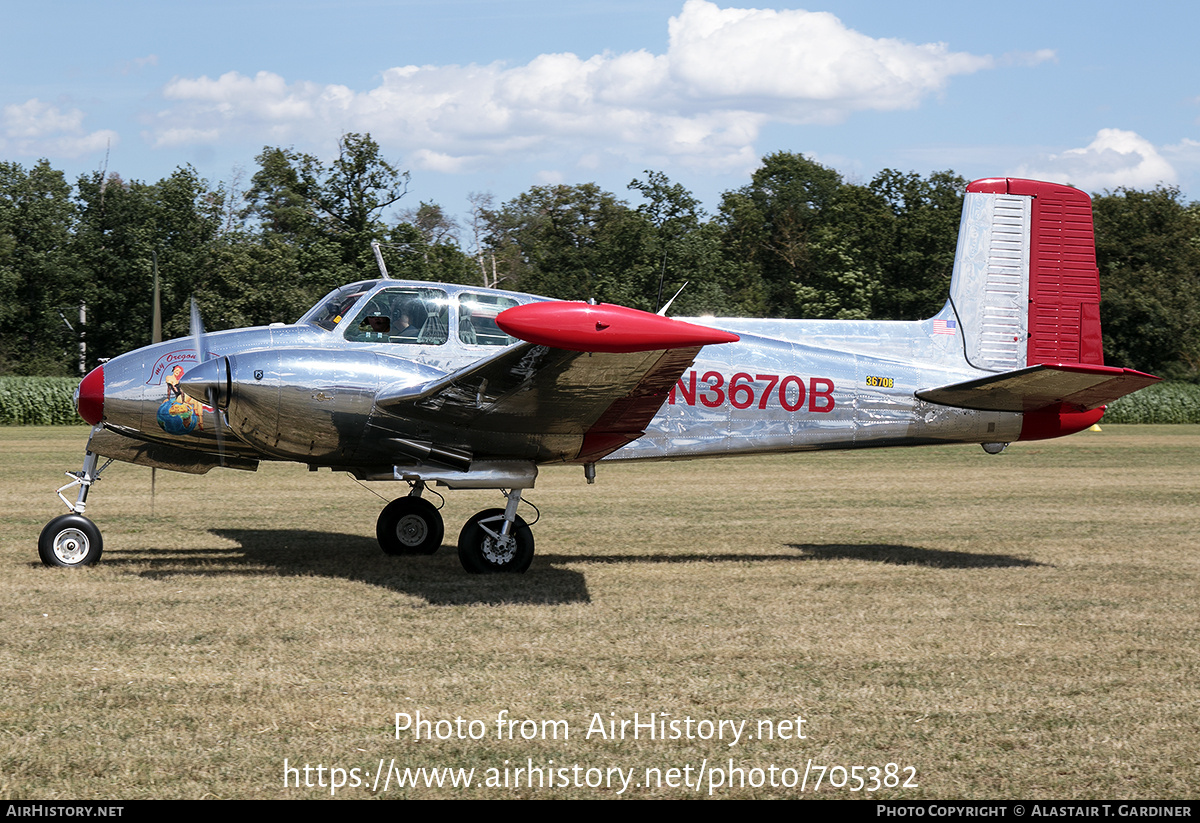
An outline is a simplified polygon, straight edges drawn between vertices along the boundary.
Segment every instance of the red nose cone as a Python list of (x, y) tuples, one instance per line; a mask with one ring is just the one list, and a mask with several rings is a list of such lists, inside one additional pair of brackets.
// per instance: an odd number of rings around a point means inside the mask
[(86, 375), (79, 387), (76, 394), (76, 406), (79, 414), (84, 420), (93, 425), (99, 424), (103, 417), (104, 391), (104, 385), (103, 366), (99, 366)]

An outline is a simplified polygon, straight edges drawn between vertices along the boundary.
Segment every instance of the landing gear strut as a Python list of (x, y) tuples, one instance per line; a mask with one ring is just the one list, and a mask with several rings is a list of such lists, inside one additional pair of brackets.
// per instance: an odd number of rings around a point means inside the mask
[(528, 524), (515, 513), (521, 497), (520, 488), (505, 492), (508, 501), (505, 509), (489, 509), (481, 511), (468, 520), (460, 534), (458, 545), (459, 560), (468, 573), (494, 573), (499, 572), (524, 573), (531, 564), (534, 553), (534, 539)]
[[(59, 516), (50, 521), (41, 532), (38, 545), (40, 559), (45, 565), (53, 567), (76, 567), (94, 564), (100, 559), (103, 548), (103, 540), (100, 532), (93, 522), (83, 516), (90, 487), (99, 479), (101, 474), (114, 460), (110, 459), (98, 468), (99, 455), (88, 450), (85, 455), (83, 466), (79, 472), (66, 472), (73, 481), (57, 489), (58, 496), (70, 510), (69, 514)], [(63, 492), (76, 486), (80, 487), (75, 503), (71, 503)]]

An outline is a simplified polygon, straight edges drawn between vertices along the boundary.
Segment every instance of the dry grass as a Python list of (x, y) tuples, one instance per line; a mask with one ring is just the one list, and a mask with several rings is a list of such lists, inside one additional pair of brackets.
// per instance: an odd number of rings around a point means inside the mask
[[(63, 510), (52, 492), (80, 462), (85, 429), (0, 429), (0, 558), (7, 582), (2, 591), (0, 796), (11, 798), (329, 797), (329, 789), (284, 788), (283, 762), (376, 772), (380, 759), (404, 766), (476, 768), (534, 766), (636, 769), (635, 787), (647, 768), (725, 767), (885, 766), (915, 766), (917, 788), (881, 788), (870, 796), (922, 798), (1193, 798), (1200, 760), (1196, 522), (1200, 490), (1200, 427), (1111, 427), (1059, 441), (1016, 445), (999, 458), (957, 447), (600, 468), (597, 486), (585, 487), (579, 468), (546, 470), (531, 497), (543, 510), (534, 565), (524, 577), (464, 575), (451, 546), (465, 517), (496, 502), (496, 493), (448, 493), (446, 547), (433, 557), (385, 558), (372, 536), (381, 501), (345, 477), (289, 465), (195, 477), (159, 472), (155, 516), (149, 515), (149, 471), (114, 463), (93, 493), (88, 512), (105, 532), (105, 560), (86, 570), (47, 570), (37, 562), (35, 542), (43, 523)], [(583, 737), (593, 715), (623, 719), (668, 711), (673, 719), (804, 721), (804, 740), (606, 740)], [(395, 734), (393, 715), (420, 711), (425, 718), (486, 721), (488, 739), (428, 741)], [(606, 788), (396, 788), (383, 797), (614, 797)], [(515, 719), (568, 720), (570, 740), (496, 740), (494, 720), (502, 709)], [(719, 797), (793, 797), (800, 789), (736, 786), (715, 791)], [(639, 786), (626, 797), (692, 796), (688, 789)], [(867, 796), (823, 785), (818, 796)], [(339, 790), (337, 797), (370, 797), (362, 787)]]

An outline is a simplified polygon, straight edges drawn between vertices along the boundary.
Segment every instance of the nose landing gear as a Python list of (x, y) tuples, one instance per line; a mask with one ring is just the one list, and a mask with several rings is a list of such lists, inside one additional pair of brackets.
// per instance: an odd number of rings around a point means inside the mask
[[(55, 567), (76, 567), (94, 564), (100, 559), (103, 548), (103, 540), (100, 532), (93, 522), (83, 516), (90, 487), (100, 479), (100, 474), (114, 461), (110, 459), (98, 468), (99, 455), (88, 450), (85, 455), (83, 466), (79, 472), (65, 472), (73, 480), (57, 490), (58, 496), (71, 512), (53, 519), (42, 529), (38, 545), (40, 559), (45, 565)], [(80, 487), (76, 501), (72, 504), (62, 492), (76, 486)]]

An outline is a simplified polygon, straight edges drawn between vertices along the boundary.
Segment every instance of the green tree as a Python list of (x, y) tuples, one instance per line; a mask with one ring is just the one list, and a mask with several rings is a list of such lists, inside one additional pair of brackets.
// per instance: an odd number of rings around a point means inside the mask
[(1161, 186), (1151, 191), (1121, 189), (1093, 197), (1098, 264), (1102, 290), (1101, 315), (1106, 361), (1113, 364), (1152, 372), (1166, 377), (1194, 379), (1200, 376), (1200, 204), (1185, 205), (1179, 188)]
[[(70, 374), (76, 372), (80, 327), (77, 321), (83, 285), (72, 260), (71, 235), (76, 217), (70, 189), (62, 173), (53, 169), (44, 159), (28, 171), (14, 163), (0, 163), (0, 372), (9, 371), (19, 374)], [(67, 326), (67, 317), (74, 329)]]
[(436, 204), (422, 202), (418, 208), (404, 211), (399, 222), (391, 231), (386, 255), (390, 276), (398, 278), (443, 282), (479, 284), (478, 264), (462, 251), (458, 243), (458, 224)]
[(646, 217), (592, 183), (573, 186), (564, 185), (536, 187), (505, 204), (499, 211), (489, 212), (489, 248), (503, 266), (509, 283), (525, 291), (568, 299), (593, 299), (652, 310), (657, 287), (655, 268), (649, 261), (647, 250), (652, 228)]
[[(837, 172), (799, 154), (779, 152), (765, 158), (747, 186), (724, 194), (719, 217), (724, 228), (728, 255), (750, 266), (735, 293), (735, 300), (752, 314), (782, 316), (853, 317), (869, 316), (870, 300), (876, 290), (877, 266), (856, 240), (859, 233), (859, 198), (854, 197), (855, 187), (846, 186)], [(849, 298), (838, 297), (842, 290), (850, 294)]]
[(338, 157), (327, 165), (313, 156), (286, 149), (266, 147), (257, 159), (259, 167), (246, 194), (245, 216), (256, 220), (262, 237), (276, 237), (295, 248), (297, 271), (293, 280), (313, 293), (321, 293), (376, 269), (370, 242), (386, 240), (388, 232), (383, 213), (406, 195), (409, 176), (384, 159), (377, 143), (367, 134), (344, 134), (338, 145)]
[(941, 308), (948, 296), (962, 207), (967, 181), (949, 171), (936, 172), (927, 177), (885, 169), (871, 181), (869, 189), (880, 201), (872, 211), (864, 244), (870, 246), (881, 273), (880, 289), (873, 303), (873, 316), (879, 319), (912, 320), (930, 317)]
[(744, 278), (743, 266), (727, 258), (723, 253), (721, 228), (709, 219), (692, 193), (680, 184), (672, 183), (663, 173), (647, 170), (645, 179), (634, 179), (627, 187), (642, 194), (644, 201), (637, 209), (653, 227), (644, 250), (651, 277), (656, 277), (660, 285), (656, 287), (656, 308), (672, 298), (679, 288), (686, 286), (671, 305), (670, 313), (674, 315), (731, 314), (737, 311), (727, 286)]
[(150, 342), (153, 295), (152, 280), (156, 256), (160, 275), (165, 336), (181, 336), (188, 332), (188, 299), (214, 279), (212, 245), (219, 234), (224, 206), (222, 193), (212, 189), (187, 165), (157, 183), (126, 182), (114, 174), (107, 177), (98, 172), (78, 179), (79, 223), (74, 239), (75, 257), (86, 280), (88, 359), (116, 356)]

